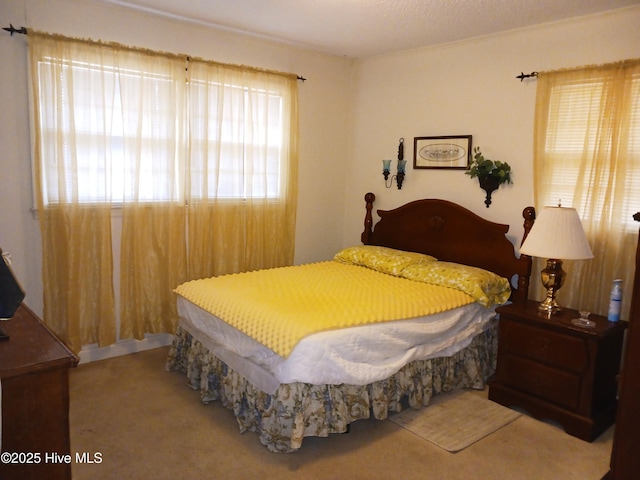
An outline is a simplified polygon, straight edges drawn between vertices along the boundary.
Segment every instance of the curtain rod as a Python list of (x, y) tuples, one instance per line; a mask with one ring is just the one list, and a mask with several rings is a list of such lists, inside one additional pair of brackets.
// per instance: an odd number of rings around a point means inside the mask
[[(15, 33), (27, 35), (28, 34), (27, 30), (24, 26), (19, 28), (14, 27), (11, 23), (8, 27), (3, 27), (2, 29), (10, 33), (11, 37)], [(300, 75), (297, 75), (297, 80), (304, 82), (308, 79)]]
[(516, 78), (520, 79), (521, 83), (525, 78), (529, 78), (536, 77), (538, 76), (538, 72), (534, 71), (528, 74), (524, 74), (522, 71), (521, 74), (515, 77)]

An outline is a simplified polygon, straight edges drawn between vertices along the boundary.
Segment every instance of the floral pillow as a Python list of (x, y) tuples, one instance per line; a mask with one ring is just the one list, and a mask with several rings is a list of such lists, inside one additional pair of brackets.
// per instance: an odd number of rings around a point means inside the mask
[(404, 269), (411, 265), (421, 265), (427, 263), (436, 261), (435, 258), (429, 255), (399, 250), (386, 247), (365, 245), (363, 246), (354, 246), (343, 249), (334, 256), (334, 260), (344, 263), (367, 267), (383, 273), (399, 276)]
[(400, 276), (412, 280), (457, 289), (466, 293), (483, 306), (488, 307), (505, 303), (509, 299), (511, 292), (511, 287), (508, 279), (483, 269), (455, 263), (438, 261), (425, 264), (418, 264), (410, 265), (403, 269)]

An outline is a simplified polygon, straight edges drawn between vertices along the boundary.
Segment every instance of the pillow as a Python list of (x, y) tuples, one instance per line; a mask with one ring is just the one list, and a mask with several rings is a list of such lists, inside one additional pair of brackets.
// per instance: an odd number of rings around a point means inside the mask
[(399, 276), (403, 269), (414, 264), (418, 265), (436, 261), (434, 257), (424, 254), (399, 250), (386, 247), (365, 245), (363, 246), (354, 246), (343, 249), (334, 256), (334, 260), (344, 263), (367, 267), (383, 273)]
[(476, 301), (486, 307), (505, 303), (510, 298), (511, 290), (509, 280), (491, 272), (480, 268), (448, 262), (437, 261), (426, 264), (416, 264), (407, 266), (401, 273), (401, 277), (416, 281), (457, 289), (471, 296)]

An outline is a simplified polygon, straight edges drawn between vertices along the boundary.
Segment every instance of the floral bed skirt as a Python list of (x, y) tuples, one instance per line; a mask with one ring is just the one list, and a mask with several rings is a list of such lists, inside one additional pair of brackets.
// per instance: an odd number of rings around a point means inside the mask
[(166, 365), (167, 371), (178, 370), (186, 374), (190, 387), (199, 391), (203, 402), (208, 403), (217, 400), (235, 413), (241, 432), (250, 431), (258, 433), (261, 443), (273, 452), (291, 452), (300, 448), (304, 437), (309, 436), (325, 437), (332, 433), (344, 433), (352, 422), (372, 416), (380, 420), (386, 419), (389, 413), (402, 411), (402, 400), (406, 398), (408, 405), (415, 408), (428, 405), (433, 395), (457, 388), (470, 388), (483, 389), (486, 381), (495, 371), (497, 351), (497, 320), (488, 329), (474, 338), (469, 346), (450, 357), (410, 362), (390, 378), (362, 386), (354, 385), (315, 385), (304, 383), (281, 384), (273, 395), (264, 393), (212, 354), (185, 329), (179, 326), (170, 349)]

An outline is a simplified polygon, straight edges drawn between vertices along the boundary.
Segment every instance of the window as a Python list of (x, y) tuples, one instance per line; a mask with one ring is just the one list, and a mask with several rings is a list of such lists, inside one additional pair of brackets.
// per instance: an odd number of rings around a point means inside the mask
[(285, 137), (284, 101), (282, 92), (277, 90), (225, 84), (192, 78), (189, 85), (191, 120), (190, 132), (191, 138), (191, 183), (190, 198), (196, 201), (205, 198), (233, 199), (254, 198), (276, 199), (282, 196), (283, 175), (285, 171), (282, 167), (286, 152), (282, 145)]
[[(626, 229), (633, 232), (637, 231), (637, 224), (632, 217), (640, 208), (640, 75), (636, 75), (630, 83), (628, 92), (631, 106), (627, 127), (623, 126), (601, 125), (615, 120), (604, 113), (610, 106), (606, 103), (617, 100), (606, 96), (603, 91), (608, 77), (582, 81), (561, 83), (551, 89), (548, 114), (548, 127), (544, 148), (546, 157), (544, 179), (548, 184), (544, 197), (539, 199), (541, 205), (554, 205), (561, 201), (564, 206), (572, 206), (576, 208), (584, 221), (599, 221), (602, 214), (614, 207), (611, 200), (615, 190), (624, 189), (621, 201), (616, 208), (622, 207), (622, 218)], [(606, 149), (605, 156), (610, 162), (616, 156), (620, 156), (617, 168), (602, 167), (591, 162)], [(627, 131), (618, 132), (603, 145), (601, 141), (604, 131), (623, 129)], [(576, 188), (588, 186), (588, 192), (576, 196)]]
[[(286, 180), (288, 149), (283, 147), (289, 136), (285, 99), (286, 90), (276, 82), (247, 82), (243, 84), (226, 81), (211, 80), (210, 76), (189, 71), (190, 78), (185, 83), (183, 62), (178, 62), (178, 70), (169, 62), (140, 64), (137, 58), (116, 61), (100, 65), (76, 54), (73, 59), (49, 56), (38, 61), (39, 115), (42, 184), (44, 205), (77, 201), (83, 204), (141, 202), (181, 202), (213, 199), (282, 198)], [(187, 103), (190, 117), (186, 119)]]
[[(560, 199), (563, 206), (577, 208), (594, 256), (591, 260), (565, 262), (564, 267), (570, 274), (571, 281), (559, 291), (559, 299), (564, 305), (605, 315), (608, 308), (608, 293), (613, 279), (623, 279), (623, 318), (628, 318), (633, 271), (638, 228), (633, 216), (640, 208), (640, 60), (627, 60), (604, 65), (583, 67), (540, 73), (538, 77), (534, 142), (534, 182), (537, 208), (557, 204)], [(539, 282), (533, 282), (533, 293), (542, 294)]]

